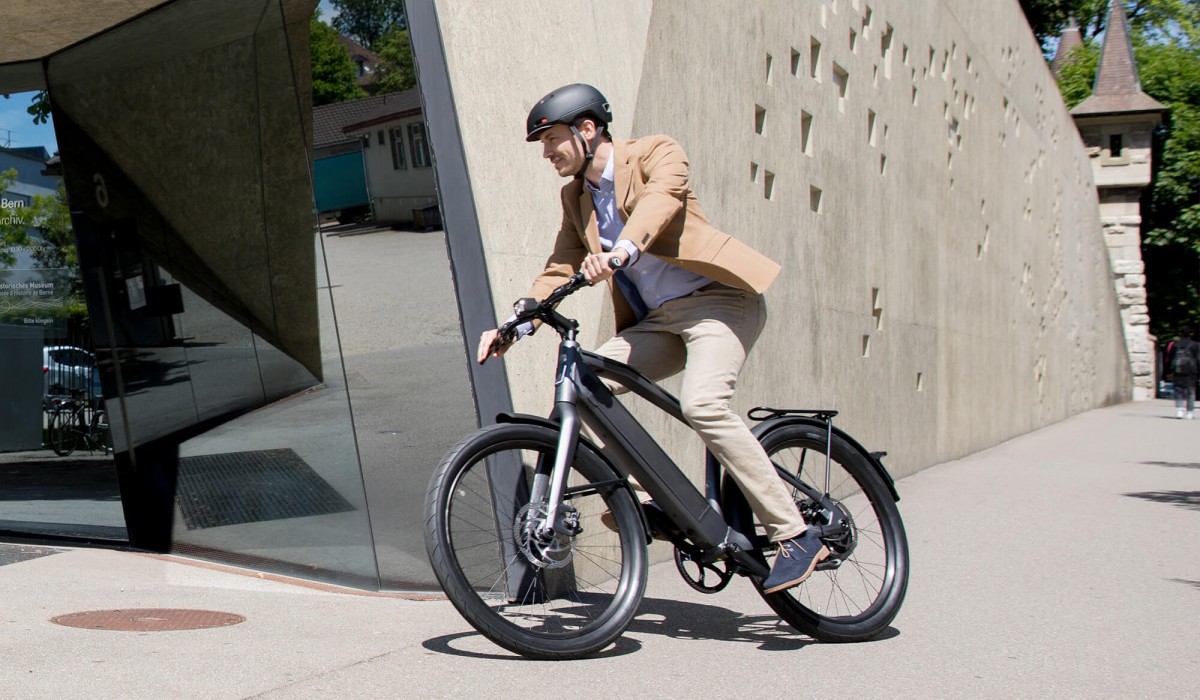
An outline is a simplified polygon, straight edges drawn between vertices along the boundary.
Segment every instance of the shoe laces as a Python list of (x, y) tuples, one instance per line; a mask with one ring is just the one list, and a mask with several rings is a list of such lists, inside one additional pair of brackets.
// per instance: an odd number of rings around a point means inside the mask
[(787, 545), (790, 543), (803, 553), (807, 554), (807, 550), (798, 542), (794, 540), (787, 540), (782, 542), (778, 543), (777, 555), (786, 558), (793, 558), (792, 552)]

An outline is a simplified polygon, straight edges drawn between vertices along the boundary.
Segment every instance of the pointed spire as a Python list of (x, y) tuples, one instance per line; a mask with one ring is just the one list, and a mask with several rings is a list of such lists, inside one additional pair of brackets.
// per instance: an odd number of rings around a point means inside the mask
[(1070, 62), (1069, 55), (1071, 51), (1083, 43), (1081, 31), (1073, 15), (1068, 18), (1068, 24), (1060, 37), (1054, 57), (1051, 62), (1051, 69), (1056, 76), (1061, 72), (1062, 68)]
[(1092, 96), (1072, 110), (1072, 115), (1106, 113), (1164, 111), (1164, 106), (1141, 91), (1126, 15), (1121, 0), (1110, 0), (1103, 45)]
[(1110, 0), (1108, 16), (1105, 27), (1105, 37), (1098, 70), (1093, 88), (1093, 95), (1126, 95), (1140, 93), (1141, 89), (1133, 54), (1132, 43), (1129, 35), (1127, 18), (1121, 0)]

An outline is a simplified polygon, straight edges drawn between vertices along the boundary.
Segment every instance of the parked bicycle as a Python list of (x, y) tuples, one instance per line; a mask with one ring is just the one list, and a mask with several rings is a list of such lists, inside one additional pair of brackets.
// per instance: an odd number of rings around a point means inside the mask
[(103, 399), (97, 399), (93, 401), (75, 398), (55, 398), (50, 402), (47, 438), (53, 451), (60, 456), (69, 456), (78, 449), (85, 448), (91, 453), (98, 450), (105, 454), (111, 454), (113, 450), (107, 413), (103, 406)]
[[(496, 346), (513, 343), (519, 324), (538, 319), (560, 334), (555, 407), (549, 418), (505, 413), (452, 448), (435, 471), (426, 500), (426, 546), (435, 574), (452, 603), (474, 628), (500, 646), (529, 658), (566, 659), (592, 655), (618, 638), (636, 614), (646, 586), (649, 543), (655, 535), (673, 542), (676, 567), (687, 583), (704, 594), (722, 591), (736, 574), (748, 578), (778, 615), (798, 630), (824, 642), (850, 642), (870, 639), (885, 630), (901, 608), (908, 580), (908, 550), (893, 481), (879, 460), (884, 453), (870, 453), (832, 423), (837, 411), (755, 408), (748, 416), (758, 424), (753, 429), (810, 528), (814, 528), (832, 553), (803, 585), (772, 594), (761, 592), (775, 550), (736, 484), (708, 454), (704, 492), (700, 492), (600, 379), (615, 381), (680, 421), (685, 421), (678, 400), (627, 365), (582, 350), (576, 340), (578, 324), (555, 310), (561, 300), (588, 284), (580, 272), (538, 304), (529, 299), (500, 330)], [(640, 506), (630, 482), (632, 476), (653, 499), (652, 505)], [(603, 452), (579, 432), (583, 421), (606, 447)]]

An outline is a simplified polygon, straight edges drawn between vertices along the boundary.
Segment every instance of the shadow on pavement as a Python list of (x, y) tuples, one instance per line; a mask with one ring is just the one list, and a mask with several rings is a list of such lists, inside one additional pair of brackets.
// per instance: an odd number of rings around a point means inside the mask
[(19, 461), (15, 458), (0, 460), (0, 501), (32, 501), (81, 500), (119, 502), (120, 498), (117, 477), (112, 458), (107, 456), (58, 457), (47, 452), (45, 457), (27, 457)]
[[(659, 598), (645, 598), (639, 609), (639, 613), (615, 644), (590, 658), (604, 658), (621, 656), (641, 650), (641, 643), (630, 639), (627, 634), (654, 634), (682, 640), (704, 640), (737, 642), (755, 644), (761, 651), (796, 651), (818, 642), (800, 633), (775, 615), (747, 615), (717, 606)], [(440, 653), (477, 658), (516, 659), (503, 651), (493, 655), (456, 648), (453, 643), (466, 638), (476, 638), (474, 642), (491, 643), (473, 631), (441, 636), (427, 640), (422, 644), (428, 650)], [(889, 627), (872, 641), (881, 641), (898, 637), (901, 633), (893, 627)]]
[(1129, 493), (1123, 494), (1128, 497), (1138, 498), (1158, 503), (1163, 503), (1187, 509), (1200, 511), (1200, 491), (1150, 491), (1152, 492)]
[(1200, 462), (1177, 462), (1155, 461), (1145, 461), (1139, 463), (1146, 465), (1179, 468), (1200, 469)]

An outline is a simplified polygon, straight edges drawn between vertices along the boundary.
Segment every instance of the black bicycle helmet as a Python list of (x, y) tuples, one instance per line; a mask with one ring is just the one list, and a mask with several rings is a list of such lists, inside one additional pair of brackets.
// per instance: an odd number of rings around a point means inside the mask
[(527, 142), (537, 141), (542, 131), (559, 124), (570, 126), (579, 118), (590, 116), (597, 121), (602, 128), (612, 121), (612, 114), (608, 101), (595, 87), (585, 84), (571, 84), (553, 91), (545, 96), (532, 108), (527, 119)]

